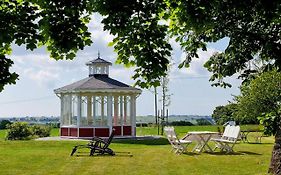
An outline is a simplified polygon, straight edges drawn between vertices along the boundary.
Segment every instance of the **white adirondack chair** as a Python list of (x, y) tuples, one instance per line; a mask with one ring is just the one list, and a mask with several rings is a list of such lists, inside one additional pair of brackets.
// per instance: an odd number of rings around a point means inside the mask
[(233, 152), (233, 148), (237, 141), (240, 133), (240, 126), (233, 126), (227, 125), (223, 134), (221, 138), (212, 138), (211, 141), (214, 141), (216, 144), (216, 148), (215, 146), (214, 150), (217, 148), (221, 149), (221, 151), (226, 151), (227, 153), (232, 152)]
[(168, 140), (172, 146), (172, 151), (173, 151), (177, 154), (182, 154), (183, 152), (187, 152), (187, 146), (193, 142), (188, 140), (184, 140), (178, 139), (178, 138), (175, 132), (174, 127), (165, 127), (164, 130)]

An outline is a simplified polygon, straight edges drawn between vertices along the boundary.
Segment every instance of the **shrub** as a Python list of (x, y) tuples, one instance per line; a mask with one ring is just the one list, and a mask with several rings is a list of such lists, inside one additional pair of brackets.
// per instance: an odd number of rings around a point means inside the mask
[(0, 129), (7, 129), (8, 125), (9, 125), (13, 123), (8, 120), (2, 120), (0, 123)]
[(169, 125), (176, 126), (193, 126), (193, 123), (192, 123), (188, 121), (175, 121), (168, 123)]
[(198, 119), (196, 120), (197, 124), (197, 125), (201, 126), (206, 125), (211, 125), (213, 124), (209, 121), (205, 119)]
[(6, 139), (11, 140), (26, 140), (31, 138), (32, 134), (32, 132), (29, 126), (28, 127), (28, 123), (22, 122), (15, 122), (8, 126), (8, 132), (6, 138)]
[(136, 127), (148, 127), (148, 123), (136, 123)]
[(30, 127), (32, 131), (33, 136), (42, 137), (46, 137), (50, 136), (51, 128), (52, 127), (39, 125), (33, 125), (35, 126), (30, 126)]
[(16, 122), (8, 126), (8, 132), (6, 138), (8, 140), (26, 140), (30, 139), (34, 137), (45, 137), (50, 136), (51, 128), (51, 127), (39, 125), (29, 126), (28, 123), (22, 122)]

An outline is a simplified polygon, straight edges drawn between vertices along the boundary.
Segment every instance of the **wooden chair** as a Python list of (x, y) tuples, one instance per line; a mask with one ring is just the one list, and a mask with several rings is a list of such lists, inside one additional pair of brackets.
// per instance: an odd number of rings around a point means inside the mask
[(74, 147), (71, 153), (71, 156), (73, 156), (75, 152), (79, 149), (87, 148), (90, 149), (90, 156), (92, 156), (96, 153), (101, 155), (106, 154), (113, 155), (111, 156), (115, 155), (115, 153), (111, 148), (110, 150), (109, 146), (114, 136), (115, 130), (116, 129), (112, 129), (111, 135), (110, 135), (108, 139), (103, 139), (99, 137), (94, 137), (88, 144), (82, 145), (78, 145), (74, 146)]
[(172, 151), (173, 151), (177, 154), (182, 154), (183, 152), (187, 152), (187, 146), (193, 142), (188, 140), (184, 140), (178, 139), (178, 138), (175, 132), (174, 127), (165, 127), (164, 130), (168, 140), (172, 146)]
[(233, 152), (233, 148), (237, 141), (240, 133), (240, 126), (233, 126), (227, 125), (223, 134), (221, 138), (212, 138), (211, 141), (214, 141), (216, 144), (216, 148), (215, 146), (214, 150), (217, 148), (221, 149), (221, 151), (226, 151), (227, 153), (232, 152)]

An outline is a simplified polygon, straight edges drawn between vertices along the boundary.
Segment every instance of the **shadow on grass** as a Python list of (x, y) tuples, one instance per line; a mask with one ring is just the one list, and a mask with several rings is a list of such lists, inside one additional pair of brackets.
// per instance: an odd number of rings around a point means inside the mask
[(111, 142), (113, 143), (130, 144), (134, 144), (151, 145), (168, 145), (169, 143), (167, 139), (165, 138), (154, 138), (152, 139), (115, 139)]
[(100, 154), (95, 154), (92, 156), (89, 155), (89, 152), (77, 152), (76, 155), (72, 156), (73, 157), (132, 157), (134, 156), (130, 153), (132, 152), (115, 152), (115, 155), (114, 156), (107, 154), (102, 154), (104, 155)]
[(227, 153), (225, 152), (211, 152), (213, 153), (209, 152), (204, 152), (211, 155), (233, 155), (231, 156), (240, 155), (259, 155), (259, 156), (263, 154), (253, 152), (245, 151), (238, 151), (236, 152)]
[(251, 142), (247, 142), (249, 143), (245, 143), (247, 144), (260, 145), (272, 145), (274, 143), (265, 143)]
[(184, 152), (183, 155), (191, 156), (195, 156), (200, 155), (199, 153), (189, 152)]

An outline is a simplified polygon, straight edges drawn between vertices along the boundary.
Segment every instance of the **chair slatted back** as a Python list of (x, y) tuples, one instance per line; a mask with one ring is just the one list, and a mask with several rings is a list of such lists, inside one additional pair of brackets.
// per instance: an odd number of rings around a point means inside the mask
[(103, 149), (107, 148), (110, 144), (113, 138), (115, 133), (115, 129), (113, 127), (111, 134), (107, 140), (106, 144), (104, 144)]
[(224, 132), (222, 136), (222, 139), (227, 139), (229, 137), (230, 133), (231, 126), (229, 125), (228, 124), (225, 128)]
[(235, 126), (227, 125), (223, 134), (222, 139), (223, 139), (231, 141), (236, 141), (239, 136), (240, 130), (240, 126)]
[(180, 144), (178, 140), (177, 136), (175, 132), (174, 127), (165, 127), (164, 129), (165, 133), (167, 136), (169, 142), (173, 145), (178, 145)]
[(238, 139), (240, 132), (240, 126), (232, 126), (233, 130), (232, 128), (231, 137), (230, 135), (229, 140), (234, 141), (236, 141)]

